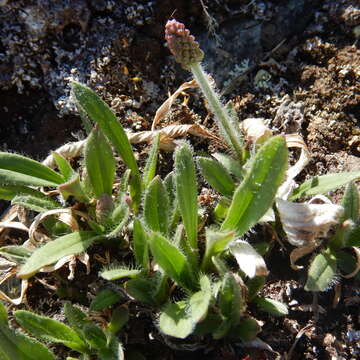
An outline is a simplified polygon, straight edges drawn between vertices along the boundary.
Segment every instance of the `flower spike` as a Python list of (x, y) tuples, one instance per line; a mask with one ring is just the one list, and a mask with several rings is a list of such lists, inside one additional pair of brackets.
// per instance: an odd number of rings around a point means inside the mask
[(189, 30), (185, 28), (185, 25), (173, 19), (174, 20), (168, 20), (165, 27), (165, 38), (167, 41), (167, 45), (172, 54), (174, 55), (177, 62), (181, 64), (183, 68), (189, 70), (192, 64), (196, 63), (201, 62), (204, 56), (203, 52), (200, 48), (198, 42), (195, 41), (195, 37), (191, 35)]

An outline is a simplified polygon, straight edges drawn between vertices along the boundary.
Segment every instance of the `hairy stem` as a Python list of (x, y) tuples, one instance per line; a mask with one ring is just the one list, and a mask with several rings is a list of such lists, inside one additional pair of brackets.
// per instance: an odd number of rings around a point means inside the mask
[(242, 147), (240, 139), (237, 132), (232, 123), (232, 121), (227, 111), (223, 106), (219, 98), (214, 89), (210, 83), (206, 75), (199, 62), (196, 62), (189, 65), (192, 73), (194, 77), (208, 101), (209, 105), (217, 120), (219, 124), (221, 131), (223, 131), (226, 136), (230, 146), (232, 147), (240, 161), (242, 162)]

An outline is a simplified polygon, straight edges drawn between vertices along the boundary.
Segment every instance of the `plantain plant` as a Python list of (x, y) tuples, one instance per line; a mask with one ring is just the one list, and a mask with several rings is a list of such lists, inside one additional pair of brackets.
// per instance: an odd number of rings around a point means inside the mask
[[(28, 235), (37, 246), (14, 245), (0, 247), (0, 254), (17, 265), (17, 277), (27, 279), (67, 256), (82, 253), (95, 243), (117, 245), (111, 249), (119, 250), (121, 242), (129, 247), (130, 253), (121, 263), (107, 265), (99, 274), (106, 281), (117, 281), (128, 300), (143, 303), (150, 311), (160, 332), (166, 336), (184, 339), (190, 336), (253, 340), (261, 330), (258, 322), (246, 309), (251, 302), (260, 310), (276, 316), (287, 315), (287, 305), (259, 295), (268, 273), (261, 249), (243, 239), (244, 235), (274, 207), (279, 188), (287, 179), (288, 153), (285, 136), (269, 136), (251, 148), (243, 141), (234, 110), (224, 106), (200, 64), (204, 55), (194, 38), (183, 24), (171, 19), (166, 26), (166, 39), (170, 50), (185, 69), (190, 70), (208, 101), (224, 141), (232, 151), (230, 155), (218, 153), (208, 157), (194, 157), (191, 146), (185, 142), (179, 143), (174, 154), (174, 170), (162, 178), (156, 172), (161, 137), (155, 136), (144, 168), (140, 170), (126, 133), (112, 111), (94, 92), (84, 85), (73, 82), (73, 93), (88, 133), (83, 152), (83, 161), (75, 168), (61, 153), (53, 152), (56, 170), (24, 156), (0, 152), (0, 197), (38, 214)], [(27, 333), (43, 341), (61, 344), (81, 354), (79, 359), (123, 359), (122, 348), (117, 335), (129, 318), (128, 308), (124, 306), (114, 309), (106, 326), (101, 328), (79, 309), (67, 302), (64, 311), (68, 324), (24, 310), (13, 311), (15, 320)], [(305, 289), (312, 291), (324, 291), (338, 273), (354, 275), (359, 267), (359, 196), (354, 183), (349, 183), (343, 199), (344, 214), (335, 233), (312, 261)], [(54, 359), (54, 354), (39, 342), (9, 327), (6, 308), (0, 303), (0, 357), (8, 359)], [(320, 176), (308, 181), (291, 192), (289, 200), (294, 201), (302, 197), (325, 193), (360, 177), (360, 172)], [(219, 195), (219, 201), (207, 222), (198, 196), (197, 166), (203, 178)], [(93, 311), (100, 311), (116, 305), (122, 298), (113, 287), (98, 292), (88, 308)], [(118, 179), (115, 152), (127, 168)], [(35, 242), (36, 232), (49, 238), (46, 244)], [(65, 212), (71, 216), (71, 221), (61, 221), (57, 214)], [(128, 244), (123, 238), (124, 233), (130, 239)]]
[[(271, 206), (277, 189), (283, 179), (287, 163), (287, 150), (283, 137), (274, 137), (262, 146), (253, 159), (251, 167), (241, 183), (234, 191), (228, 213), (220, 226), (213, 226), (202, 230), (199, 226), (201, 213), (197, 199), (197, 179), (194, 159), (191, 148), (187, 143), (181, 143), (174, 152), (175, 170), (165, 180), (166, 184), (157, 176), (149, 183), (144, 196), (142, 217), (134, 219), (132, 245), (136, 262), (136, 268), (111, 266), (100, 273), (107, 280), (127, 279), (122, 286), (129, 296), (139, 301), (155, 306), (159, 311), (157, 324), (161, 332), (167, 335), (179, 338), (185, 338), (190, 335), (200, 335), (211, 334), (215, 340), (226, 336), (246, 340), (253, 339), (260, 330), (257, 321), (247, 314), (248, 290), (246, 285), (251, 285), (252, 299), (261, 309), (277, 315), (287, 314), (286, 305), (256, 296), (264, 283), (258, 280), (267, 273), (265, 264), (261, 256), (247, 243), (241, 244), (235, 240), (249, 230)], [(251, 262), (256, 262), (260, 265), (253, 272), (239, 259), (237, 268), (228, 264), (229, 257), (241, 258), (241, 256), (251, 256)], [(182, 299), (174, 302), (171, 298), (173, 292), (183, 294)], [(204, 251), (201, 250), (200, 238), (205, 238)], [(252, 179), (257, 185), (253, 186)]]

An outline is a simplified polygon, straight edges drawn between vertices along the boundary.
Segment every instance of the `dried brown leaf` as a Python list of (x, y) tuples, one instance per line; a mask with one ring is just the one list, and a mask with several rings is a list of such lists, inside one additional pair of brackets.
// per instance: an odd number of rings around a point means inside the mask
[(0, 222), (0, 228), (10, 228), (24, 231), (28, 232), (29, 230), (23, 223), (14, 221), (3, 221), (5, 222)]
[[(86, 140), (80, 140), (82, 141), (73, 142), (65, 144), (60, 147), (54, 151), (68, 160), (81, 156), (84, 147), (86, 142)], [(51, 153), (42, 163), (47, 166), (51, 168), (55, 168), (56, 167), (56, 163)]]
[[(21, 288), (20, 295), (19, 297), (14, 299), (10, 298), (7, 294), (0, 290), (0, 299), (4, 300), (14, 305), (19, 305), (24, 302), (25, 297), (28, 286), (29, 285), (28, 280), (24, 279), (22, 280), (21, 281)], [(11, 278), (15, 277), (16, 273), (16, 267), (14, 267), (1, 279), (0, 280), (0, 285), (6, 281), (10, 280)]]
[(241, 123), (242, 127), (245, 137), (246, 143), (250, 145), (253, 144), (261, 144), (267, 139), (272, 136), (272, 132), (264, 123), (264, 119), (262, 118), (247, 118)]
[(198, 86), (195, 80), (191, 80), (193, 81), (183, 83), (157, 110), (152, 124), (151, 131), (154, 131), (156, 126), (164, 119), (170, 110), (171, 107), (173, 103), (176, 99), (181, 93), (182, 92), (190, 88), (195, 88)]
[(231, 243), (229, 247), (231, 253), (235, 257), (240, 269), (248, 276), (252, 278), (255, 276), (267, 276), (269, 272), (266, 266), (265, 262), (263, 258), (250, 244), (242, 240), (238, 240)]
[(35, 245), (37, 245), (39, 241), (50, 240), (43, 234), (36, 231), (38, 227), (44, 219), (50, 216), (58, 216), (59, 221), (63, 222), (67, 225), (75, 232), (79, 227), (75, 215), (80, 216), (90, 221), (90, 217), (85, 213), (75, 210), (68, 208), (65, 209), (56, 209), (47, 211), (36, 216), (35, 220), (33, 222), (30, 227), (29, 232), (29, 240)]
[(185, 136), (189, 134), (200, 137), (207, 137), (212, 139), (219, 143), (221, 143), (220, 139), (201, 126), (197, 124), (185, 124), (183, 125), (170, 125), (163, 128), (159, 130), (153, 131), (142, 131), (134, 133), (128, 133), (127, 135), (131, 143), (139, 143), (146, 142), (150, 143), (156, 134), (160, 133), (160, 148), (167, 151), (173, 151), (176, 145), (174, 138)]
[(311, 157), (307, 147), (303, 139), (300, 135), (296, 134), (289, 134), (285, 135), (286, 143), (288, 148), (300, 148), (301, 150), (300, 156), (297, 162), (287, 170), (286, 175), (286, 179), (284, 183), (280, 186), (277, 192), (277, 197), (282, 199), (287, 200), (293, 190), (297, 185), (294, 179), (305, 167), (309, 162)]
[[(329, 203), (320, 204), (304, 203), (295, 203), (283, 200), (279, 198), (276, 202), (283, 228), (287, 235), (288, 241), (293, 245), (299, 247), (305, 247), (312, 243), (316, 238), (326, 236), (331, 226), (337, 223), (344, 210), (342, 206), (336, 205)], [(316, 200), (320, 199), (318, 196)], [(316, 199), (312, 199), (313, 202)]]
[(58, 260), (55, 264), (46, 266), (40, 269), (41, 272), (52, 272), (57, 270), (64, 266), (66, 264), (68, 264), (69, 271), (68, 280), (73, 280), (75, 276), (76, 260), (78, 260), (83, 263), (86, 267), (86, 273), (89, 274), (90, 272), (90, 260), (89, 256), (86, 252), (82, 252), (84, 253), (69, 255), (64, 257)]

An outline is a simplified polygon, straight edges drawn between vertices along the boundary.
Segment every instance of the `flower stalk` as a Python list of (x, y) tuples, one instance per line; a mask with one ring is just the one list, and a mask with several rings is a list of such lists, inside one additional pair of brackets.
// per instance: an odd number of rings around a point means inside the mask
[(195, 40), (194, 36), (191, 35), (189, 30), (185, 29), (185, 25), (173, 19), (168, 21), (165, 27), (165, 37), (169, 49), (175, 57), (176, 61), (180, 63), (184, 69), (191, 71), (200, 88), (205, 96), (211, 109), (214, 114), (221, 132), (224, 136), (227, 143), (234, 151), (241, 162), (243, 158), (243, 154), (241, 138), (239, 133), (235, 127), (227, 109), (222, 104), (220, 98), (202, 67), (200, 62), (202, 61), (204, 54)]
[(220, 99), (213, 87), (199, 62), (191, 64), (190, 69), (194, 77), (202, 91), (208, 101), (208, 103), (218, 122), (219, 127), (225, 138), (228, 144), (235, 152), (238, 158), (241, 160), (243, 159), (242, 152), (242, 145), (240, 141), (240, 137), (233, 124), (228, 112), (221, 103)]

